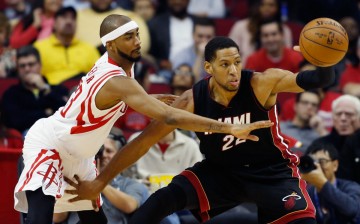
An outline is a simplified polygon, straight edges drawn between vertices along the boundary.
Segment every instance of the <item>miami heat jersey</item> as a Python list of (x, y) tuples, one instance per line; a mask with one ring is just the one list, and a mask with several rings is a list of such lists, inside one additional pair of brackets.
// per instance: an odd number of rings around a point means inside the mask
[(209, 81), (211, 78), (204, 79), (194, 85), (193, 89), (194, 105), (194, 113), (226, 123), (240, 124), (251, 123), (262, 120), (270, 120), (274, 122), (274, 126), (270, 128), (256, 130), (251, 133), (258, 136), (261, 139), (257, 142), (248, 140), (238, 139), (232, 135), (228, 134), (206, 133), (196, 133), (200, 141), (200, 148), (207, 160), (215, 164), (233, 169), (250, 166), (261, 167), (270, 164), (285, 162), (298, 162), (298, 158), (293, 153), (289, 151), (287, 141), (282, 137), (279, 127), (279, 122), (276, 110), (276, 105), (268, 110), (261, 106), (256, 98), (250, 83), (252, 72), (243, 70), (241, 74), (241, 79), (238, 91), (231, 101), (228, 106), (221, 105), (212, 99), (209, 88)]
[[(115, 121), (126, 112), (127, 105), (122, 101), (110, 108), (105, 110), (99, 110), (95, 104), (95, 98), (98, 92), (108, 80), (116, 76), (127, 76), (122, 68), (118, 66), (109, 58), (106, 52), (95, 64), (91, 71), (85, 76), (81, 80), (75, 92), (73, 93), (65, 106), (60, 108), (53, 116), (48, 119), (49, 124), (52, 128), (57, 139), (59, 145), (72, 155), (81, 158), (88, 158), (94, 156), (98, 151), (111, 129)], [(133, 68), (131, 71), (131, 77), (134, 78)]]

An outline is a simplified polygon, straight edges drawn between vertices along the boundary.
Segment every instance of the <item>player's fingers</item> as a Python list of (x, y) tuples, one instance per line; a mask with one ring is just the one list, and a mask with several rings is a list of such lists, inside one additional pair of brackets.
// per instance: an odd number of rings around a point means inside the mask
[(300, 47), (298, 46), (294, 46), (293, 49), (295, 51), (301, 52), (300, 49)]
[(255, 129), (266, 128), (271, 127), (274, 123), (269, 120), (265, 121), (258, 121), (251, 124), (250, 123), (250, 127), (253, 131)]
[(259, 141), (259, 137), (254, 135), (249, 135), (245, 138), (252, 141)]
[(92, 205), (94, 210), (97, 212), (99, 211), (99, 209), (97, 205), (96, 200), (92, 200)]
[(76, 175), (74, 175), (74, 177), (78, 183), (79, 185), (80, 181), (80, 178)]
[(77, 195), (78, 193), (76, 189), (74, 190), (65, 190), (65, 194), (66, 193), (73, 195)]
[(77, 196), (76, 197), (69, 199), (68, 202), (70, 202), (70, 203), (78, 201), (83, 200), (81, 197)]
[(70, 185), (76, 188), (77, 186), (77, 184), (68, 178), (64, 176), (64, 180)]

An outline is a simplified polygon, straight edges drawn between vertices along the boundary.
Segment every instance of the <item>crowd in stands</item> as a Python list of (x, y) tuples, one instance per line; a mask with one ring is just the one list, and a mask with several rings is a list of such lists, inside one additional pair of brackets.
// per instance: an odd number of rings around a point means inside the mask
[[(293, 50), (293, 46), (298, 45), (299, 33), (306, 23), (318, 17), (329, 17), (339, 21), (348, 33), (349, 48), (343, 60), (335, 65), (336, 79), (333, 84), (322, 89), (309, 90), (299, 94), (281, 93), (278, 97), (277, 108), (282, 133), (286, 136), (291, 150), (299, 156), (312, 155), (319, 163), (316, 175), (304, 174), (303, 178), (309, 183), (309, 193), (317, 209), (317, 223), (360, 223), (360, 29), (360, 1), (352, 0), (148, 0), (6, 0), (0, 2), (0, 148), (21, 148), (27, 131), (38, 119), (52, 115), (59, 107), (63, 106), (82, 76), (91, 70), (94, 63), (105, 51), (99, 36), (100, 22), (109, 14), (120, 14), (128, 16), (138, 24), (141, 43), (142, 59), (135, 63), (135, 78), (149, 94), (169, 94), (180, 95), (198, 81), (208, 76), (203, 69), (205, 44), (218, 34), (229, 36), (239, 45), (243, 68), (261, 72), (269, 68), (287, 69), (295, 73), (316, 68), (305, 60), (301, 54)], [(152, 174), (175, 174), (202, 159), (195, 133), (176, 129), (152, 147), (149, 152), (132, 167), (129, 175), (119, 174), (103, 192), (105, 212), (110, 223), (127, 223), (128, 218), (147, 198), (151, 188), (149, 180)], [(114, 153), (146, 127), (152, 120), (128, 107), (127, 113), (115, 123), (114, 132), (110, 135), (100, 154), (99, 171)], [(256, 223), (256, 209), (250, 205), (237, 208), (222, 215), (220, 223), (232, 223), (234, 215), (243, 217), (249, 223)], [(166, 219), (161, 223), (196, 223), (185, 210)], [(54, 223), (76, 223), (70, 214), (55, 214)], [(120, 192), (121, 199), (112, 198)], [(126, 204), (115, 203), (122, 199)]]

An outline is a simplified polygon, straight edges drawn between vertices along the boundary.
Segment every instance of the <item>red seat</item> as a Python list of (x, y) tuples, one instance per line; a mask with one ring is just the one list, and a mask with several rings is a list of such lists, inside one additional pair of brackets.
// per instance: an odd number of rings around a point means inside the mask
[(290, 28), (290, 29), (292, 33), (293, 45), (298, 45), (299, 43), (300, 34), (304, 26), (304, 25), (298, 22), (297, 22), (288, 21), (284, 23)]
[(0, 78), (0, 99), (1, 99), (3, 94), (9, 87), (18, 83), (19, 81), (19, 79), (17, 78)]
[(225, 3), (228, 13), (230, 18), (239, 19), (243, 19), (247, 17), (248, 15), (249, 9), (248, 0), (226, 0)]
[(61, 84), (63, 85), (70, 91), (79, 84), (80, 80), (81, 79), (70, 79), (65, 81)]
[(152, 83), (149, 88), (147, 92), (150, 94), (168, 94), (172, 92), (171, 89), (171, 88), (168, 84), (164, 83)]
[(20, 217), (19, 212), (15, 211), (13, 207), (14, 205), (14, 197), (13, 195), (15, 186), (18, 180), (17, 167), (18, 160), (22, 153), (21, 149), (8, 148), (4, 148), (0, 147), (0, 168), (3, 172), (0, 176), (0, 182), (2, 183), (0, 186), (0, 196), (1, 200), (0, 211), (1, 223), (5, 223), (18, 224), (20, 223)]
[(215, 23), (216, 33), (217, 36), (228, 36), (231, 29), (236, 20), (234, 19), (215, 19)]

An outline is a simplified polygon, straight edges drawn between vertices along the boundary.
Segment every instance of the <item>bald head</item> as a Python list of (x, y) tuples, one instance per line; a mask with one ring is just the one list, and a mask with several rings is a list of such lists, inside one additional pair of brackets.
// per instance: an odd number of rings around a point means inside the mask
[(119, 27), (131, 21), (131, 20), (129, 17), (121, 15), (113, 14), (106, 17), (101, 24), (100, 29), (100, 38), (114, 30)]

